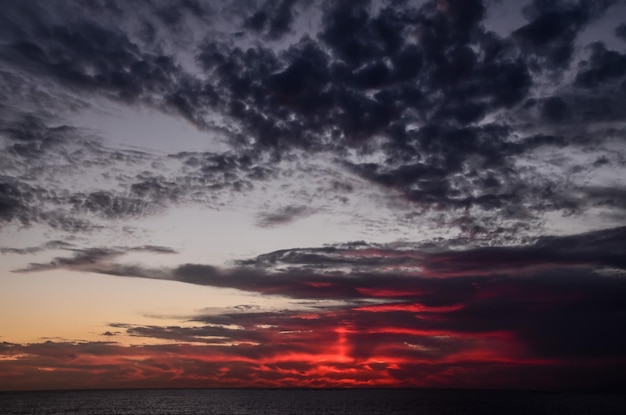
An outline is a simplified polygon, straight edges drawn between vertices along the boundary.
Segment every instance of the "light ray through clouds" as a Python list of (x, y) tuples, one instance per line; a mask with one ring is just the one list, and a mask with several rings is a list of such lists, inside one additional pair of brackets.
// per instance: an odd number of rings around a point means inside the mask
[(0, 390), (74, 388), (173, 387), (440, 387), (553, 389), (576, 388), (610, 389), (626, 382), (626, 305), (626, 116), (626, 21), (626, 3), (616, 0), (503, 1), (473, 0), (306, 2), (299, 0), (142, 2), (135, 4), (113, 0), (88, 2), (0, 2), (0, 372)]

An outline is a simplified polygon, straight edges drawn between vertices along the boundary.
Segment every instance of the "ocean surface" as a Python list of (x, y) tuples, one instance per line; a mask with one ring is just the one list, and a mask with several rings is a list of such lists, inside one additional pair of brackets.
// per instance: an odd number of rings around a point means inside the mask
[(361, 415), (376, 414), (385, 415), (408, 414), (415, 415), (528, 414), (541, 415), (582, 414), (589, 415), (626, 414), (626, 395), (607, 394), (481, 391), (349, 389), (345, 390), (222, 390), (207, 389), (203, 390), (119, 390), (85, 391), (23, 392), (0, 392), (0, 415), (22, 414), (45, 415), (70, 414), (90, 415), (199, 414), (232, 415), (298, 415), (305, 414), (346, 415)]

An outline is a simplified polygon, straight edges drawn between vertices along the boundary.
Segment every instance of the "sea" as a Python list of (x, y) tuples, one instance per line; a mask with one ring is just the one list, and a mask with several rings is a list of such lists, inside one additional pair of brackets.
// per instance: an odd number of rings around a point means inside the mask
[(626, 414), (626, 394), (497, 391), (387, 389), (218, 389), (179, 389), (175, 390), (100, 390), (76, 391), (0, 392), (0, 415), (22, 414), (37, 415), (156, 415), (160, 414), (259, 415), (305, 415), (309, 414), (332, 415), (456, 415), (489, 414), (514, 415), (519, 414), (548, 415), (576, 414), (595, 415)]

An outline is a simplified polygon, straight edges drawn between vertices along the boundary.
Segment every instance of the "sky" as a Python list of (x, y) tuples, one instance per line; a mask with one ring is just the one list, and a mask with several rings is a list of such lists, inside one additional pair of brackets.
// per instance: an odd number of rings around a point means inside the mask
[(334, 1), (272, 0), (0, 1), (0, 390), (99, 388), (264, 387), (391, 387), (615, 390), (626, 383), (626, 17), (626, 2), (615, 0), (376, 0)]

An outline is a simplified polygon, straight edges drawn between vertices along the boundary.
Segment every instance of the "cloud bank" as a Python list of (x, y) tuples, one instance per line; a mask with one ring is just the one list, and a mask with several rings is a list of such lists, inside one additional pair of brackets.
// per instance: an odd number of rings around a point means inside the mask
[[(623, 378), (625, 337), (620, 329), (626, 316), (623, 300), (626, 295), (625, 228), (620, 228), (566, 237), (544, 237), (527, 246), (462, 250), (374, 246), (361, 243), (273, 252), (240, 262), (236, 268), (220, 269), (209, 265), (186, 264), (170, 269), (151, 269), (114, 262), (122, 252), (95, 248), (75, 253), (74, 257), (58, 258), (48, 265), (34, 264), (20, 272), (32, 272), (55, 268), (130, 277), (169, 279), (183, 283), (235, 289), (294, 300), (292, 308), (269, 311), (243, 307), (198, 314), (181, 326), (146, 326), (123, 323), (111, 324), (111, 332), (163, 342), (163, 346), (134, 346), (129, 348), (107, 343), (99, 345), (106, 353), (141, 354), (142, 375), (128, 375), (123, 381), (137, 386), (160, 382), (167, 385), (290, 386), (412, 386), (526, 388), (563, 388), (616, 387)], [(73, 367), (75, 359), (106, 359), (82, 350), (90, 344), (6, 345), (4, 365), (28, 371), (43, 357), (30, 350), (40, 347), (77, 350), (65, 363)], [(153, 359), (164, 365), (158, 373), (149, 368)], [(108, 365), (103, 372), (110, 376), (117, 376)], [(552, 376), (538, 380), (537, 375), (548, 371)], [(198, 363), (203, 367), (200, 378), (196, 373)], [(65, 370), (57, 361), (54, 370)]]

